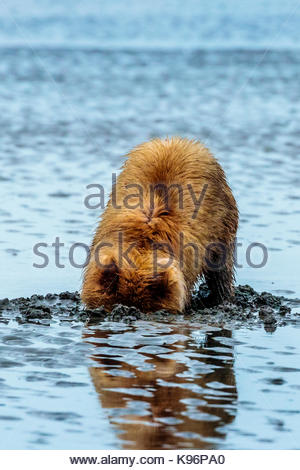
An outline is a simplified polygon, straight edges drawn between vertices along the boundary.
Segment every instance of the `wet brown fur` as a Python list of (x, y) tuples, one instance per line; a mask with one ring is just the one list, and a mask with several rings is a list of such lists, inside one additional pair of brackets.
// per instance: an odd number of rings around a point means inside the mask
[[(135, 306), (146, 312), (163, 308), (172, 311), (182, 311), (188, 305), (193, 286), (199, 277), (204, 276), (211, 291), (211, 296), (216, 303), (232, 295), (234, 275), (233, 270), (233, 245), (238, 224), (238, 212), (235, 200), (228, 185), (222, 168), (206, 147), (199, 142), (177, 137), (165, 140), (155, 139), (135, 148), (130, 153), (117, 180), (115, 188), (116, 200), (110, 199), (100, 221), (92, 243), (89, 263), (85, 271), (82, 292), (82, 300), (89, 307), (94, 308), (103, 305), (109, 310), (116, 303)], [(204, 194), (197, 214), (192, 192), (198, 200)], [(127, 257), (120, 257), (120, 243), (123, 253), (133, 244), (134, 248), (130, 249)], [(132, 185), (138, 185), (143, 189), (142, 205), (139, 191)], [(180, 192), (175, 185), (181, 185), (183, 204), (180, 208)], [(168, 188), (168, 197), (159, 186), (164, 185)], [(207, 262), (207, 249), (210, 245), (209, 257), (213, 264)], [(224, 255), (224, 246), (226, 250), (225, 262), (218, 262)], [(159, 264), (154, 267), (154, 250)], [(157, 186), (151, 197), (151, 187)], [(170, 246), (173, 254), (170, 262)], [(102, 246), (104, 242), (113, 246)]]

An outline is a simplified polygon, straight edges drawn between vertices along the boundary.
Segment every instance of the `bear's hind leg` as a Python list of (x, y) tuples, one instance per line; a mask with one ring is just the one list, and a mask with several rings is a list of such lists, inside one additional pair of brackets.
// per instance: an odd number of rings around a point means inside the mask
[(228, 299), (232, 298), (234, 294), (234, 280), (233, 257), (233, 248), (228, 248), (221, 254), (216, 251), (212, 253), (212, 256), (208, 263), (204, 272), (204, 276), (210, 293), (205, 303), (209, 305), (217, 305)]

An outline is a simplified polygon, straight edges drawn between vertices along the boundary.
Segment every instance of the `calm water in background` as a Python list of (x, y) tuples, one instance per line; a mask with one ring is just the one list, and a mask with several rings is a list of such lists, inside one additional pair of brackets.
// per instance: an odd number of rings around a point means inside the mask
[[(243, 11), (232, 2), (191, 3), (182, 13), (177, 2), (165, 2), (166, 15), (151, 1), (151, 8), (132, 2), (132, 10), (126, 11), (120, 2), (103, 2), (101, 13), (90, 1), (71, 9), (67, 1), (52, 5), (46, 1), (21, 3), (15, 1), (1, 11), (0, 58), (0, 189), (1, 193), (0, 298), (79, 289), (82, 270), (71, 267), (68, 260), (69, 249), (74, 242), (89, 243), (100, 213), (84, 207), (84, 198), (91, 192), (85, 187), (92, 183), (103, 184), (108, 197), (112, 172), (118, 171), (127, 150), (150, 137), (176, 134), (202, 139), (214, 152), (224, 167), (239, 205), (241, 215), (238, 260), (244, 267), (237, 270), (237, 281), (250, 283), (254, 288), (299, 298), (300, 162), (299, 12), (296, 2), (261, 2), (258, 7), (244, 1)], [(187, 324), (137, 324), (130, 326), (118, 323), (82, 327), (69, 323), (62, 326), (54, 321), (50, 327), (17, 324), (13, 321), (0, 328), (0, 448), (130, 448), (163, 447), (292, 448), (299, 448), (300, 377), (298, 328), (284, 327), (270, 334), (262, 330), (203, 330)], [(268, 247), (269, 259), (264, 269), (254, 269), (246, 265), (246, 247), (253, 242), (263, 243)], [(40, 242), (48, 244), (41, 251), (49, 256), (48, 268), (38, 269), (31, 265), (44, 261), (32, 253), (33, 246)], [(53, 244), (56, 236), (62, 243), (60, 261), (66, 267), (56, 268)], [(80, 264), (85, 254), (77, 249), (74, 259)], [(253, 261), (259, 262), (262, 253), (253, 251)]]

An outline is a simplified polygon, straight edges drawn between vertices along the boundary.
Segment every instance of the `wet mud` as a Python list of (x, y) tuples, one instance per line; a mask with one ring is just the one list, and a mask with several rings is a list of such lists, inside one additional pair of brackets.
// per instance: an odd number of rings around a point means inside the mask
[(203, 325), (232, 328), (260, 325), (270, 332), (275, 331), (277, 327), (298, 323), (300, 319), (300, 299), (290, 299), (283, 296), (276, 296), (266, 292), (258, 293), (248, 285), (240, 285), (235, 288), (235, 295), (233, 299), (216, 306), (207, 306), (208, 290), (204, 284), (194, 293), (190, 307), (184, 313), (175, 315), (164, 310), (160, 310), (152, 313), (144, 313), (132, 306), (116, 304), (110, 313), (102, 307), (93, 310), (85, 308), (81, 302), (79, 292), (63, 292), (58, 294), (34, 295), (26, 298), (22, 297), (10, 300), (6, 298), (0, 300), (0, 322), (7, 323), (12, 319), (16, 320), (19, 324), (28, 323), (50, 325), (53, 319), (63, 322), (82, 322), (90, 324), (96, 324), (103, 321), (110, 321), (130, 323), (140, 320), (172, 323), (173, 322), (191, 322)]

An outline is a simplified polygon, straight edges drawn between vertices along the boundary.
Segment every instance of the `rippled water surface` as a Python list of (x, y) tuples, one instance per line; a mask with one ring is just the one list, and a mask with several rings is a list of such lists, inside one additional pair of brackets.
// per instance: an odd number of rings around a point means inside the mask
[[(81, 270), (70, 265), (70, 248), (75, 243), (89, 243), (101, 211), (86, 208), (84, 202), (87, 195), (98, 193), (97, 188), (87, 189), (89, 184), (102, 184), (107, 198), (111, 188), (112, 172), (118, 172), (127, 151), (135, 145), (152, 137), (174, 134), (200, 138), (213, 150), (225, 169), (240, 209), (239, 245), (237, 255), (237, 281), (252, 283), (255, 288), (295, 294), (299, 285), (300, 265), (294, 262), (300, 251), (299, 232), (300, 170), (299, 149), (300, 89), (298, 83), (300, 52), (206, 51), (139, 52), (83, 50), (19, 49), (0, 49), (0, 100), (2, 112), (0, 119), (1, 148), (0, 153), (1, 200), (0, 217), (2, 235), (0, 246), (2, 263), (16, 267), (0, 273), (2, 296), (16, 296), (79, 289)], [(265, 245), (269, 254), (267, 264), (261, 269), (252, 268), (246, 260), (249, 244), (259, 242)], [(73, 253), (75, 265), (84, 263), (85, 252), (80, 246)], [(251, 259), (255, 265), (262, 261), (262, 251), (255, 247), (251, 252)], [(57, 237), (62, 244), (58, 258), (52, 245)], [(40, 243), (46, 244), (38, 249), (44, 256), (33, 254), (33, 247)], [(41, 269), (32, 265), (43, 266), (46, 258), (47, 266)], [(91, 204), (100, 203), (95, 198)]]
[(1, 328), (0, 390), (1, 448), (58, 448), (103, 449), (107, 448), (154, 449), (190, 448), (281, 449), (299, 448), (299, 400), (300, 382), (298, 325), (279, 328), (272, 334), (256, 328), (232, 331), (215, 327), (201, 328), (184, 322), (173, 324), (138, 321), (133, 325), (111, 322), (82, 327), (75, 324), (57, 325), (54, 321), (50, 327), (27, 325), (21, 328), (16, 324)]
[[(87, 184), (102, 184), (108, 197), (111, 185), (111, 172), (117, 172), (127, 151), (135, 145), (155, 136), (180, 135), (203, 140), (213, 151), (225, 169), (240, 209), (237, 281), (251, 284), (254, 288), (294, 298), (299, 297), (300, 213), (300, 146), (299, 13), (293, 2), (260, 2), (255, 8), (250, 1), (242, 12), (232, 5), (237, 2), (207, 2), (204, 10), (197, 9), (201, 2), (190, 1), (190, 8), (178, 14), (179, 2), (166, 2), (167, 15), (158, 11), (158, 2), (151, 2), (151, 10), (134, 1), (133, 15), (115, 9), (116, 2), (103, 2), (103, 12), (96, 11), (92, 1), (72, 8), (67, 0), (58, 4), (31, 1), (32, 9), (15, 0), (1, 11), (0, 58), (0, 228), (0, 299), (79, 289), (81, 281), (81, 269), (70, 266), (69, 251), (73, 242), (89, 243), (101, 211), (85, 208), (84, 200), (92, 191)], [(268, 449), (299, 448), (300, 436), (299, 416), (300, 410), (299, 321), (278, 327), (272, 334), (257, 326), (238, 328), (197, 326), (181, 319), (171, 324), (137, 321), (130, 325), (122, 322), (104, 322), (94, 325), (51, 320), (42, 325), (18, 322), (16, 318), (4, 319), (0, 316), (0, 448), (79, 448), (235, 448)], [(262, 269), (255, 269), (246, 262), (247, 246), (257, 242), (268, 248), (268, 261)], [(75, 263), (82, 264), (85, 254), (78, 248), (74, 253)], [(252, 251), (252, 262), (260, 263), (261, 251), (257, 248)], [(57, 236), (62, 244), (58, 258), (52, 245)], [(44, 243), (40, 250), (44, 257), (32, 253), (36, 243)], [(44, 263), (47, 258), (46, 268), (33, 267)]]

